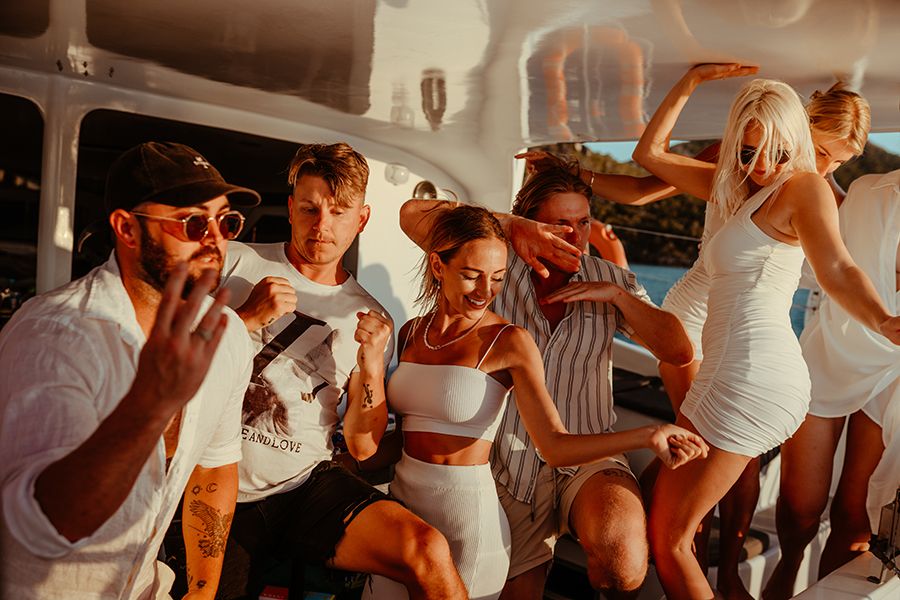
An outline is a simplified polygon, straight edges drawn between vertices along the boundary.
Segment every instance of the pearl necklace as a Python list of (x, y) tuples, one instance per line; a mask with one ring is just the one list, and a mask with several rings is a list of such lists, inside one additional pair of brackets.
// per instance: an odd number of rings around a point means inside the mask
[(430, 344), (427, 339), (431, 326), (437, 311), (434, 311), (431, 315), (426, 325), (423, 338), (424, 343), (427, 348), (434, 351), (439, 350), (456, 342), (462, 339), (477, 327), (487, 314), (486, 310), (479, 319), (469, 328), (465, 330), (462, 334), (451, 340), (442, 344), (434, 345)]

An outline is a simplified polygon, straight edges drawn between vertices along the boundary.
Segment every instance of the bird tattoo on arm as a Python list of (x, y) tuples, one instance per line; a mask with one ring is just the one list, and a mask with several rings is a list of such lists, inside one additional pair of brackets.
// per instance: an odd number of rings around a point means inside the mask
[(191, 514), (202, 522), (203, 530), (191, 525), (191, 527), (199, 532), (204, 537), (199, 540), (198, 545), (203, 556), (207, 558), (217, 557), (224, 553), (227, 540), (227, 536), (234, 514), (233, 512), (222, 515), (218, 509), (202, 501), (196, 499), (191, 501), (189, 508)]

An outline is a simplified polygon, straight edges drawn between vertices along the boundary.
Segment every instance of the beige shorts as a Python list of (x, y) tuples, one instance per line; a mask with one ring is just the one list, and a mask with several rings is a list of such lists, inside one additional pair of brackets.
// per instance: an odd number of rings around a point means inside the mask
[(547, 465), (541, 465), (534, 488), (533, 505), (516, 500), (503, 485), (497, 485), (498, 496), (508, 518), (511, 534), (511, 559), (507, 579), (511, 579), (523, 573), (552, 560), (556, 540), (561, 536), (570, 532), (569, 521), (569, 512), (580, 489), (593, 475), (608, 469), (619, 469), (634, 477), (625, 455), (618, 455), (579, 468), (573, 476), (559, 473)]

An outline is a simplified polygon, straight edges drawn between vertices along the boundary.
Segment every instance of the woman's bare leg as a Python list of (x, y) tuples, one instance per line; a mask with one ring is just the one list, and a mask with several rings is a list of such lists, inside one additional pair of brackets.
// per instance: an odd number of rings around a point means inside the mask
[[(694, 361), (688, 365), (678, 366), (668, 363), (660, 362), (658, 370), (673, 409), (677, 415), (699, 369), (702, 361)], [(710, 511), (702, 520), (697, 530), (694, 540), (694, 552), (701, 569), (704, 573), (708, 573), (709, 561), (708, 549), (714, 512)], [(654, 459), (641, 476), (640, 483), (645, 501), (645, 505), (649, 508), (653, 485), (662, 464), (658, 459)]]
[[(669, 600), (692, 599), (708, 600), (713, 597), (713, 593), (691, 549), (694, 535), (701, 520), (731, 487), (749, 462), (749, 457), (731, 453), (712, 447), (706, 459), (693, 461), (676, 470), (661, 469), (654, 491), (649, 519), (649, 536), (659, 578)], [(693, 425), (683, 416), (679, 416), (676, 424), (693, 430)]]
[(759, 496), (760, 488), (759, 480), (760, 470), (760, 460), (758, 456), (751, 460), (735, 484), (719, 503), (720, 519), (719, 553), (717, 589), (726, 599), (752, 600), (753, 597), (749, 594), (739, 576), (739, 565), (744, 544)]
[(819, 577), (823, 577), (868, 549), (871, 529), (866, 510), (866, 500), (869, 480), (884, 451), (882, 429), (861, 410), (849, 417), (845, 458), (841, 475), (830, 512), (831, 531), (820, 560)]
[(844, 424), (844, 418), (827, 418), (808, 415), (794, 436), (781, 446), (781, 469), (780, 490), (776, 510), (776, 523), (781, 552), (781, 556), (761, 596), (767, 600), (782, 600), (792, 597), (797, 574), (803, 559), (805, 549), (818, 532), (821, 518), (826, 506), (831, 485), (833, 459)]

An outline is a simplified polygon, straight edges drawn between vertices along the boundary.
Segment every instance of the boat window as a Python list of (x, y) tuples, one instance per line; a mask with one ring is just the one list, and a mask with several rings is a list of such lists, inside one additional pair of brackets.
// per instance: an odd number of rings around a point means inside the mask
[(50, 0), (4, 0), (0, 5), (0, 34), (20, 38), (35, 38), (47, 31), (49, 24), (49, 8)]
[(3, 133), (4, 142), (0, 146), (0, 206), (2, 213), (0, 220), (0, 326), (6, 323), (14, 310), (26, 299), (34, 294), (37, 261), (36, 256), (40, 192), (42, 149), (44, 124), (41, 112), (33, 102), (24, 98), (0, 93), (0, 129)]
[[(228, 182), (257, 190), (263, 198), (259, 207), (243, 210), (247, 220), (240, 241), (261, 243), (285, 241), (290, 238), (290, 227), (287, 217), (287, 199), (290, 191), (286, 182), (288, 165), (297, 147), (297, 143), (247, 134), (226, 129), (104, 109), (91, 112), (83, 120), (80, 130), (75, 217), (76, 250), (73, 254), (73, 278), (81, 276), (108, 257), (112, 248), (111, 233), (106, 223), (103, 200), (106, 175), (110, 165), (119, 154), (133, 146), (146, 141), (172, 141), (185, 144), (199, 151), (221, 172)], [(355, 273), (356, 260), (346, 268)]]

